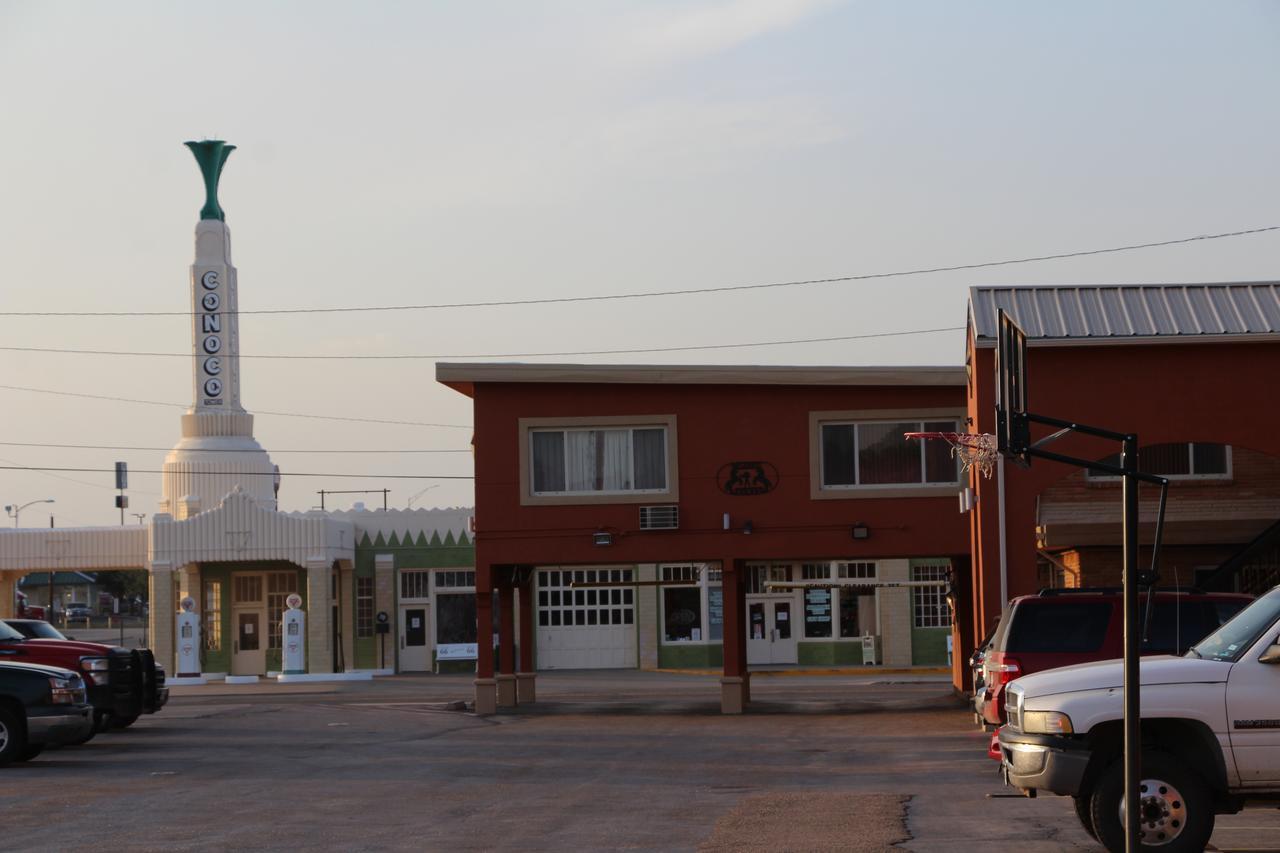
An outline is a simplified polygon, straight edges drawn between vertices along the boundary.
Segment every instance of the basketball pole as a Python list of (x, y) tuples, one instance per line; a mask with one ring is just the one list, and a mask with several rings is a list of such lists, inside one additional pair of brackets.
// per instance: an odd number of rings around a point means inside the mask
[(1138, 550), (1139, 516), (1138, 443), (1136, 434), (1128, 434), (1123, 437), (1121, 463), (1125, 473), (1122, 481), (1123, 503), (1123, 548), (1124, 572), (1122, 581), (1124, 614), (1123, 623), (1124, 640), (1123, 663), (1124, 729), (1125, 834), (1127, 853), (1138, 853), (1140, 846), (1140, 782), (1141, 778), (1140, 701), (1140, 638), (1142, 633), (1138, 597)]

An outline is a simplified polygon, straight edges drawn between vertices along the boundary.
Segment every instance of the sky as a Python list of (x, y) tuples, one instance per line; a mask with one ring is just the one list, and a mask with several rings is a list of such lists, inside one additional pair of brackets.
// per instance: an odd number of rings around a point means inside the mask
[[(234, 144), (219, 193), (232, 235), (241, 310), (498, 301), (708, 288), (968, 264), (1280, 225), (1275, 84), (1280, 77), (1280, 2), (838, 2), (826, 0), (499, 2), (47, 3), (0, 0), (0, 346), (191, 353), (187, 317), (13, 317), (3, 311), (189, 311), (189, 269), (203, 185), (184, 140), (220, 137)], [(434, 382), (434, 361), (845, 365), (962, 364), (967, 289), (973, 285), (1220, 281), (1276, 279), (1280, 232), (1165, 248), (950, 273), (750, 291), (586, 303), (389, 312), (241, 316), (242, 398), (247, 410), (412, 422), (391, 425), (258, 414), (255, 434), (283, 470), (282, 509), (315, 507), (318, 489), (391, 489), (391, 506), (470, 506), (468, 480), (390, 479), (385, 475), (470, 475), (470, 400)], [(165, 452), (19, 446), (62, 443), (171, 448), (192, 395), (189, 356), (117, 356), (0, 351), (0, 466), (159, 469)], [(55, 499), (22, 512), (22, 526), (119, 524), (111, 473), (0, 471), (0, 503)], [(573, 356), (526, 354), (742, 344), (937, 329), (927, 334), (797, 345)], [(130, 514), (155, 512), (159, 475), (132, 473)], [(432, 355), (402, 360), (263, 360), (248, 355)], [(177, 404), (166, 406), (53, 396), (17, 387)], [(340, 509), (362, 496), (328, 497)]]

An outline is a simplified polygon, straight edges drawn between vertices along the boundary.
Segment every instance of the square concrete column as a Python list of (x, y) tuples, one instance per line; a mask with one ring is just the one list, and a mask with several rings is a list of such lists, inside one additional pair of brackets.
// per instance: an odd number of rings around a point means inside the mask
[(333, 597), (332, 593), (333, 569), (326, 560), (308, 560), (306, 567), (307, 596), (306, 605), (306, 632), (307, 638), (306, 663), (307, 673), (329, 673), (333, 671), (332, 611)]
[(499, 707), (514, 707), (517, 703), (517, 695), (515, 671), (516, 654), (515, 607), (515, 588), (509, 575), (510, 569), (506, 569), (498, 589), (499, 595), (499, 672), (497, 676), (497, 701)]
[(8, 572), (0, 572), (0, 619), (14, 617), (16, 608), (16, 592), (19, 574)]
[(517, 675), (517, 702), (527, 704), (536, 702), (536, 679), (534, 659), (535, 611), (534, 603), (536, 570), (531, 566), (521, 568), (523, 582), (518, 588), (519, 664)]
[(497, 709), (497, 698), (492, 639), (492, 569), (489, 565), (478, 564), (476, 568), (476, 595), (477, 651), (474, 712), (478, 715), (493, 715)]
[(746, 582), (746, 563), (740, 560), (724, 560), (722, 568), (722, 583), (724, 614), (723, 637), (723, 675), (721, 681), (721, 694), (722, 714), (741, 714), (749, 702), (750, 698), (746, 651), (746, 605), (745, 600)]
[(175, 628), (175, 574), (170, 564), (156, 562), (149, 567), (148, 578), (148, 627), (149, 643), (156, 660), (162, 662), (168, 672), (178, 673), (174, 638)]
[[(880, 588), (876, 590), (876, 596), (881, 643), (882, 664), (891, 667), (907, 667), (912, 665), (912, 611), (911, 588)], [(910, 561), (905, 559), (878, 561), (877, 566), (878, 579), (886, 581), (908, 581), (910, 577)]]
[(339, 657), (348, 671), (356, 669), (354, 655), (355, 579), (354, 566), (349, 564), (340, 564), (338, 569), (339, 579), (339, 634), (342, 644), (341, 652)]

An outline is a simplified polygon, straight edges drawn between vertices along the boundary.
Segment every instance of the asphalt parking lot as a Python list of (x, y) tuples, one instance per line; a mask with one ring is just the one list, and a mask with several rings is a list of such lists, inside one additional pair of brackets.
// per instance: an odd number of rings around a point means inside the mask
[[(402, 676), (369, 682), (176, 688), (170, 706), (134, 727), (0, 771), (0, 846), (7, 850), (98, 849), (121, 850), (776, 850), (1049, 851), (1098, 849), (1076, 823), (1069, 800), (1004, 798), (984, 741), (942, 680), (904, 676), (755, 676), (753, 714), (721, 717), (716, 677), (636, 672), (539, 674), (539, 704), (487, 719), (447, 709), (447, 702), (470, 697), (470, 677)], [(1221, 819), (1213, 843), (1225, 850), (1280, 850), (1280, 811), (1252, 811)]]

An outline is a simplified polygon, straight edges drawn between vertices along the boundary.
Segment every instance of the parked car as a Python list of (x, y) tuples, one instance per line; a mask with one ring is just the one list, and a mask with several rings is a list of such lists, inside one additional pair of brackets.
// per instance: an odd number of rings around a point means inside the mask
[(167, 702), (169, 693), (163, 668), (157, 665), (151, 652), (146, 649), (133, 650), (94, 643), (53, 639), (29, 639), (4, 621), (0, 621), (0, 660), (37, 663), (61, 667), (78, 672), (84, 677), (97, 731), (130, 726), (142, 713), (155, 713)]
[[(1232, 814), (1255, 802), (1274, 807), (1280, 799), (1280, 660), (1280, 587), (1275, 587), (1179, 657), (1165, 656), (1144, 660), (1140, 668), (1142, 723), (1142, 843), (1168, 853), (1204, 850), (1212, 834), (1217, 814)], [(1125, 850), (1120, 814), (1124, 790), (1122, 660), (1068, 667), (1019, 678), (1007, 688), (1008, 723), (1000, 731), (1002, 771), (1008, 784), (1027, 793), (1041, 791), (1074, 797), (1077, 814), (1086, 830), (1111, 851)]]
[[(985, 724), (994, 728), (1004, 722), (1004, 692), (1007, 685), (1018, 677), (1054, 668), (1121, 657), (1123, 653), (1123, 592), (1117, 588), (1082, 588), (1074, 589), (1042, 590), (1040, 594), (1012, 599), (983, 657), (983, 691), (979, 711)], [(1244, 594), (1156, 591), (1149, 633), (1142, 645), (1143, 655), (1182, 654), (1250, 603), (1252, 599)], [(1148, 600), (1145, 594), (1139, 598), (1144, 613)]]
[(67, 619), (84, 619), (91, 618), (93, 614), (91, 608), (86, 604), (75, 603), (67, 605), (63, 615)]
[(48, 745), (64, 745), (79, 742), (93, 730), (92, 706), (88, 704), (83, 679), (74, 671), (41, 665), (0, 662), (0, 766), (15, 762), (25, 762), (37, 756)]
[(48, 622), (40, 619), (30, 618), (11, 619), (5, 619), (3, 622), (29, 639), (49, 639), (66, 641), (71, 639), (64, 635)]

